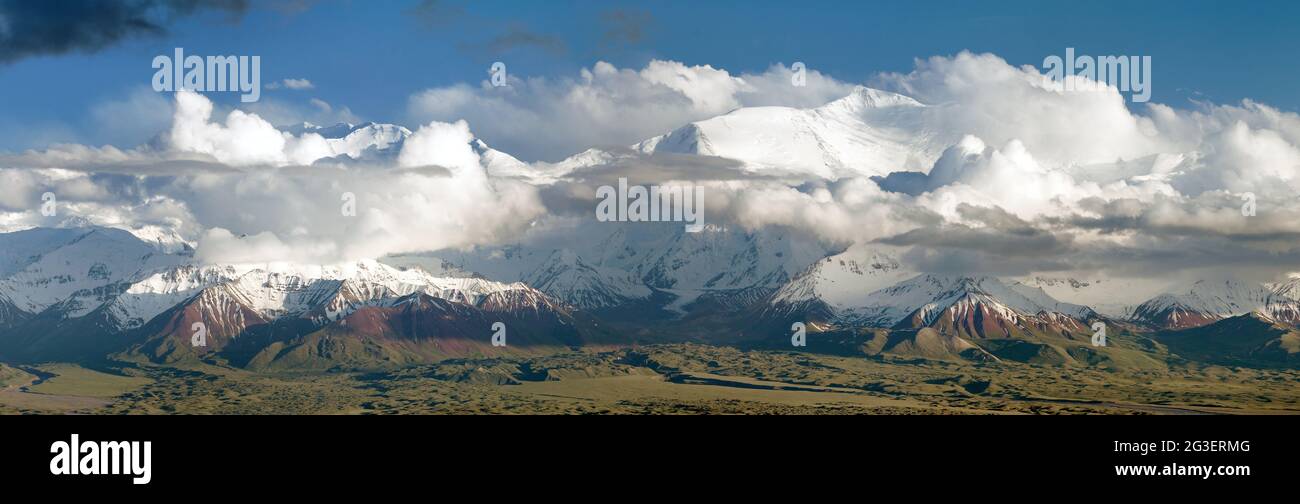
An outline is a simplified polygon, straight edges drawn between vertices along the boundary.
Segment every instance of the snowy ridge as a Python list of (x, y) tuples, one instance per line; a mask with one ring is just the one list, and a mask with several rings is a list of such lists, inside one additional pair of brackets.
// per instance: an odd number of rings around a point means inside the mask
[(611, 268), (588, 265), (571, 250), (556, 250), (549, 259), (528, 275), (525, 280), (527, 284), (576, 306), (587, 309), (610, 307), (649, 297), (653, 291), (643, 283), (639, 282), (629, 273)]
[(27, 314), (16, 307), (11, 300), (6, 297), (3, 293), (0, 293), (0, 329), (7, 328), (17, 324), (27, 317)]
[(935, 303), (929, 303), (918, 310), (922, 325), (927, 326), (933, 325), (946, 313), (950, 322), (965, 319), (982, 310), (991, 312), (998, 317), (1014, 324), (1020, 324), (1020, 314), (1015, 310), (988, 295), (968, 292), (960, 296), (954, 301), (945, 300)]
[(267, 321), (285, 317), (304, 317), (318, 324), (338, 319), (359, 307), (420, 292), (436, 297), (476, 306), (488, 300), (499, 309), (533, 309), (530, 303), (550, 302), (543, 294), (522, 283), (504, 283), (467, 276), (435, 276), (417, 267), (401, 268), (370, 260), (334, 265), (310, 265), (286, 263), (199, 265), (187, 254), (166, 254), (125, 230), (93, 227), (76, 229), (32, 230), (0, 235), (0, 244), (14, 243), (0, 257), (0, 265), (12, 272), (0, 280), (0, 326), (54, 309), (60, 319), (77, 319), (101, 308), (107, 323), (118, 331), (137, 328), (186, 301), (204, 303), (203, 309), (218, 310), (239, 306), (239, 313), (228, 316), (248, 318), (248, 311)]
[(981, 304), (1013, 321), (1022, 316), (1057, 313), (1081, 320), (1093, 315), (1092, 310), (1086, 307), (1057, 301), (1040, 290), (1032, 289), (1020, 284), (1007, 285), (995, 277), (963, 277), (923, 274), (893, 286), (872, 293), (861, 308), (853, 310), (850, 315), (883, 326), (891, 326), (918, 312), (927, 325), (937, 320), (935, 316), (950, 308), (956, 308), (952, 313), (963, 313), (975, 304)]
[(1034, 287), (1017, 282), (1001, 283), (1019, 297), (1011, 296), (1005, 299), (1017, 300), (1016, 309), (1036, 311), (1026, 311), (1032, 314), (1056, 314), (1063, 315), (1078, 319), (1084, 319), (1096, 316), (1096, 312), (1089, 306), (1059, 301), (1040, 287)]
[(1300, 325), (1300, 302), (1292, 299), (1279, 299), (1275, 297), (1270, 302), (1252, 312), (1265, 316), (1275, 322), (1289, 324), (1295, 326)]
[(855, 246), (844, 252), (818, 261), (775, 292), (768, 300), (764, 311), (766, 315), (784, 316), (805, 314), (814, 317), (829, 317), (831, 321), (849, 325), (877, 327), (892, 327), (908, 320), (922, 326), (934, 325), (946, 314), (953, 322), (976, 312), (1006, 320), (1009, 325), (1018, 325), (1030, 317), (1037, 323), (1072, 326), (1097, 314), (1086, 306), (1059, 301), (1042, 289), (1017, 282), (1005, 282), (993, 277), (971, 277), (917, 274), (904, 268), (891, 251)]
[(202, 267), (191, 265), (179, 265), (153, 274), (133, 284), (125, 291), (106, 304), (105, 308), (111, 319), (115, 321), (120, 329), (129, 329), (141, 326), (149, 320), (197, 293), (204, 288), (238, 278), (233, 267)]
[(865, 305), (871, 293), (911, 277), (916, 274), (903, 268), (901, 264), (892, 254), (862, 247), (854, 247), (849, 250), (818, 261), (776, 291), (769, 303), (775, 306), (796, 306), (816, 300), (823, 302), (835, 309), (842, 310)]
[(1075, 325), (1097, 314), (1090, 308), (1056, 300), (1042, 290), (1017, 283), (1005, 283), (994, 277), (969, 277), (920, 274), (890, 285), (892, 278), (912, 274), (902, 270), (886, 256), (870, 254), (866, 262), (835, 259), (821, 262), (780, 290), (769, 301), (769, 312), (806, 308), (819, 301), (828, 307), (833, 318), (844, 324), (874, 327), (891, 327), (909, 320), (924, 327), (938, 323), (945, 314), (954, 321), (979, 311), (985, 316), (995, 316), (1017, 326), (1029, 318), (1036, 322)]
[(629, 233), (622, 233), (607, 240), (606, 252), (621, 251), (618, 257), (607, 257), (603, 263), (631, 271), (652, 287), (668, 289), (735, 289), (761, 286), (777, 288), (811, 264), (826, 255), (827, 251), (822, 245), (806, 240), (799, 240), (781, 231), (764, 229), (751, 232), (726, 229), (707, 229), (698, 233), (683, 233), (680, 226), (664, 226), (669, 235), (634, 237)]
[(1040, 289), (1053, 298), (1076, 304), (1086, 305), (1107, 316), (1119, 319), (1130, 319), (1139, 304), (1158, 294), (1164, 286), (1164, 282), (1109, 278), (1094, 276), (1046, 276), (1036, 275), (1017, 279), (1016, 281), (1029, 287)]
[[(315, 265), (273, 264), (250, 270), (221, 285), (234, 299), (268, 319), (287, 317), (303, 317), (320, 324), (339, 319), (362, 307), (418, 293), (465, 304), (478, 305), (491, 295), (513, 291), (533, 291), (527, 286), (519, 283), (508, 284), (477, 278), (439, 278), (419, 269), (402, 270), (371, 260), (339, 265)], [(523, 310), (531, 307), (518, 305)]]
[(1300, 324), (1300, 280), (1293, 279), (1277, 284), (1256, 284), (1230, 279), (1198, 280), (1171, 293), (1160, 294), (1139, 305), (1134, 311), (1132, 321), (1168, 329), (1180, 329), (1201, 326), (1220, 320), (1253, 312), (1262, 314), (1274, 320), (1294, 324)]
[(84, 234), (84, 230), (59, 228), (35, 228), (0, 234), (0, 278), (7, 277), (23, 270), (46, 254), (75, 240)]
[[(733, 291), (754, 288), (777, 289), (828, 252), (824, 246), (809, 240), (801, 240), (778, 230), (762, 230), (751, 232), (721, 228), (710, 228), (698, 233), (685, 233), (680, 225), (647, 225), (643, 223), (589, 223), (577, 232), (583, 236), (603, 236), (600, 240), (582, 241), (566, 240), (561, 248), (541, 244), (485, 247), (469, 251), (446, 251), (435, 254), (447, 267), (503, 282), (525, 282), (567, 303), (586, 308), (606, 307), (649, 297), (656, 290), (678, 292), (691, 299), (707, 292)], [(403, 264), (417, 264), (415, 259), (403, 258)]]
[[(107, 301), (126, 285), (155, 271), (185, 261), (183, 257), (164, 254), (124, 230), (94, 227), (68, 230), (73, 232), (70, 239), (56, 241), (57, 246), (19, 262), (10, 262), (10, 268), (21, 268), (0, 280), (0, 294), (11, 301), (16, 308), (31, 314), (39, 313), (58, 304), (66, 310), (65, 317), (82, 316)], [(37, 239), (43, 246), (52, 244)], [(36, 230), (16, 233), (29, 234)], [(39, 233), (42, 237), (53, 236)]]
[(496, 177), (512, 177), (528, 179), (537, 179), (541, 174), (529, 165), (508, 154), (491, 148), (481, 140), (476, 139), (470, 142), (472, 150), (480, 156), (480, 162), (489, 175)]
[(1274, 284), (1268, 286), (1275, 295), (1281, 299), (1300, 301), (1300, 278), (1290, 278), (1288, 280)]
[(358, 125), (347, 123), (339, 123), (332, 126), (323, 127), (308, 123), (284, 128), (288, 133), (298, 136), (313, 134), (319, 135), (333, 156), (347, 156), (357, 160), (366, 155), (368, 151), (376, 153), (399, 151), (403, 143), (412, 133), (409, 129), (397, 125), (368, 122)]

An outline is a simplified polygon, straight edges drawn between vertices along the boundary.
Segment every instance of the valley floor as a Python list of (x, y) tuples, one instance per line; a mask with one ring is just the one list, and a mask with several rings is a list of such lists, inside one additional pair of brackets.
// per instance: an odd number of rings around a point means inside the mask
[(65, 363), (13, 368), (0, 375), (0, 413), (153, 414), (751, 414), (1300, 414), (1300, 371), (1197, 366), (1156, 370), (1128, 371), (1038, 366), (1007, 362), (984, 364), (923, 360), (853, 357), (674, 343), (600, 352), (581, 352), (529, 358), (459, 359), (386, 371), (306, 373), (258, 373), (212, 365), (183, 368), (108, 364), (91, 369)]

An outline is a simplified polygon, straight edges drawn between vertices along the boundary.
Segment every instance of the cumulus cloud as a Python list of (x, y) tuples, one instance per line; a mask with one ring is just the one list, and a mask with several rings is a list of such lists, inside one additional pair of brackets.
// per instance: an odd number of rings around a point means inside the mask
[[(112, 147), (58, 146), (50, 150), (0, 158), (0, 176), (7, 188), (0, 200), (6, 227), (55, 224), (55, 220), (81, 215), (98, 224), (134, 229), (161, 228), (198, 245), (196, 257), (205, 262), (292, 261), (321, 263), (491, 243), (516, 233), (544, 212), (536, 188), (518, 182), (488, 179), (480, 155), (469, 146), (474, 138), (467, 125), (432, 122), (418, 129), (389, 161), (382, 158), (367, 163), (324, 160), (337, 154), (320, 134), (293, 135), (276, 129), (258, 115), (234, 109), (221, 123), (212, 120), (213, 104), (200, 94), (177, 92), (173, 123), (162, 144), (124, 151)], [(54, 192), (60, 204), (58, 216), (44, 217), (39, 211), (44, 192)]]
[[(191, 194), (187, 203), (212, 229), (199, 240), (199, 258), (217, 263), (244, 260), (238, 240), (254, 237), (248, 246), (257, 246), (261, 260), (290, 260), (313, 262), (378, 257), (389, 254), (426, 251), (498, 242), (524, 229), (530, 221), (543, 213), (533, 188), (507, 182), (494, 185), (465, 173), (449, 176), (445, 170), (372, 168), (325, 174), (289, 170), (249, 176), (231, 176), (187, 180), (175, 190)], [(343, 208), (354, 203), (356, 216), (345, 215)]]
[[(1113, 87), (1090, 92), (1067, 92), (1049, 85), (1034, 67), (1015, 68), (994, 55), (961, 54), (918, 61), (914, 72), (879, 76), (878, 83), (926, 102), (925, 128), (961, 136), (925, 170), (873, 178), (885, 192), (902, 196), (891, 207), (933, 213), (940, 221), (879, 239), (884, 243), (913, 247), (907, 258), (919, 268), (948, 271), (954, 268), (1012, 274), (1057, 270), (1100, 269), (1139, 275), (1164, 274), (1186, 268), (1289, 269), (1281, 265), (1300, 255), (1295, 224), (1300, 213), (1294, 194), (1300, 190), (1299, 116), (1248, 100), (1238, 105), (1201, 104), (1189, 111), (1155, 103), (1134, 111)], [(1257, 213), (1248, 215), (1242, 208), (1247, 198), (1257, 202)]]
[(1096, 91), (1066, 91), (1050, 83), (1033, 67), (1013, 67), (995, 55), (963, 52), (953, 57), (935, 57), (917, 61), (915, 70), (906, 74), (884, 74), (877, 78), (882, 85), (932, 105), (929, 122), (950, 131), (976, 135), (988, 142), (999, 145), (1017, 139), (1037, 156), (1052, 163), (1082, 163), (1109, 162), (1119, 158), (1133, 158), (1161, 152), (1170, 147), (1149, 118), (1137, 115), (1128, 109), (1125, 97), (1115, 88), (1103, 86)]
[[(297, 138), (278, 131), (256, 118), (232, 112), (224, 126), (196, 120), (204, 114), (202, 105), (177, 105), (193, 116), (177, 111), (177, 128), (188, 128), (173, 145), (214, 155), (224, 163), (256, 162), (277, 167), (235, 174), (207, 175), (179, 180), (171, 186), (210, 229), (199, 239), (199, 258), (220, 263), (246, 259), (249, 248), (258, 252), (252, 256), (314, 261), (376, 257), (387, 254), (435, 250), (491, 242), (520, 229), (543, 211), (533, 188), (509, 181), (489, 182), (478, 154), (469, 145), (474, 138), (465, 122), (451, 124), (432, 122), (418, 129), (402, 146), (394, 165), (332, 164), (299, 167), (330, 152), (320, 135), (309, 133)], [(259, 148), (244, 148), (233, 158), (224, 146), (235, 138)], [(344, 210), (351, 204), (354, 214)]]
[(290, 164), (307, 165), (321, 159), (338, 155), (342, 153), (316, 132), (306, 132), (298, 136), (279, 130), (258, 114), (236, 109), (229, 111), (224, 122), (213, 122), (214, 105), (210, 100), (194, 92), (182, 90), (176, 93), (176, 108), (170, 131), (165, 135), (166, 147), (174, 152), (209, 156), (217, 162), (232, 166), (266, 165), (279, 166)]
[(857, 242), (864, 243), (915, 228), (918, 224), (913, 216), (925, 218), (924, 213), (916, 214), (903, 207), (910, 206), (900, 197), (884, 192), (873, 182), (866, 179), (856, 178), (842, 180), (831, 184), (794, 187), (771, 183), (751, 184), (734, 184), (717, 188), (715, 199), (721, 200), (724, 206), (712, 214), (724, 218), (728, 218), (750, 230), (776, 225), (812, 232), (816, 236), (834, 244), (845, 245)]
[(210, 122), (213, 110), (212, 102), (199, 94), (187, 91), (176, 92), (176, 105), (175, 120), (167, 137), (170, 147), (178, 151), (208, 154), (220, 162), (235, 165), (266, 164), (284, 164), (286, 160), (285, 152), (286, 138), (273, 126), (258, 116), (235, 109), (228, 115), (224, 124)]

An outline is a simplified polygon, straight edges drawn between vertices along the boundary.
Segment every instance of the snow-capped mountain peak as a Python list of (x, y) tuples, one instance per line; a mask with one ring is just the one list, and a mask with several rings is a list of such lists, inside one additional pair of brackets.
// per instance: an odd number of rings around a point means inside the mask
[(853, 247), (841, 253), (830, 256), (816, 262), (779, 289), (773, 294), (770, 304), (795, 306), (816, 300), (825, 303), (835, 309), (848, 309), (866, 304), (871, 293), (916, 275), (907, 269), (892, 255), (880, 250), (858, 247)]
[(1033, 289), (1017, 282), (1009, 285), (994, 277), (986, 276), (971, 277), (924, 274), (873, 293), (868, 300), (868, 306), (883, 307), (886, 313), (915, 310), (923, 306), (932, 305), (941, 309), (972, 296), (997, 300), (999, 304), (1022, 314), (1061, 313), (1074, 317), (1082, 318), (1091, 315), (1091, 310), (1082, 306), (1058, 302), (1039, 289)]
[(652, 290), (627, 272), (607, 267), (593, 266), (586, 263), (571, 250), (565, 249), (556, 251), (524, 280), (527, 284), (555, 296), (581, 308), (592, 309), (616, 306), (635, 300), (647, 298), (652, 294)]
[(1265, 284), (1244, 282), (1234, 278), (1199, 279), (1148, 300), (1134, 308), (1133, 321), (1168, 329), (1185, 329), (1259, 310), (1274, 304), (1273, 309), (1280, 313), (1287, 309), (1280, 305), (1293, 300), (1277, 292)]
[(748, 169), (767, 173), (813, 175), (826, 180), (849, 176), (883, 176), (900, 169), (924, 170), (958, 137), (954, 134), (940, 134), (925, 126), (924, 105), (909, 97), (859, 86), (847, 96), (816, 108), (804, 109), (771, 106), (741, 108), (723, 115), (685, 125), (665, 134), (636, 144), (633, 149), (646, 154), (677, 153), (717, 156), (738, 160)]
[(892, 257), (879, 252), (858, 248), (819, 262), (781, 288), (768, 302), (767, 314), (792, 314), (798, 312), (811, 312), (816, 317), (825, 317), (852, 325), (890, 327), (911, 319), (920, 325), (930, 325), (945, 312), (957, 317), (977, 309), (1015, 324), (1023, 317), (1069, 318), (1077, 323), (1097, 315), (1092, 309), (1078, 304), (1063, 303), (1042, 290), (1019, 282), (1006, 283), (995, 277), (964, 277), (960, 275), (916, 274), (903, 268)]
[(892, 107), (925, 107), (922, 103), (910, 97), (904, 95), (862, 86), (856, 86), (848, 96), (830, 102), (819, 108), (825, 111), (840, 110), (856, 114), (860, 114), (869, 109)]
[(83, 315), (108, 300), (128, 284), (158, 269), (181, 263), (184, 257), (164, 254), (127, 231), (112, 228), (87, 227), (63, 230), (53, 234), (32, 230), (14, 233), (16, 241), (32, 235), (39, 247), (27, 249), (37, 254), (8, 264), (6, 268), (10, 273), (0, 280), (0, 292), (20, 310), (36, 314), (59, 303), (70, 318)]

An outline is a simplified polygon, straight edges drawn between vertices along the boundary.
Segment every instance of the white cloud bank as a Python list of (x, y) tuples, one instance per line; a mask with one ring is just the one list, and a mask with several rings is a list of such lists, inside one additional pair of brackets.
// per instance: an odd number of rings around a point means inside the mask
[(745, 106), (777, 105), (812, 107), (849, 94), (853, 86), (808, 69), (805, 87), (791, 86), (791, 69), (777, 64), (761, 74), (734, 74), (707, 65), (691, 66), (672, 61), (653, 60), (644, 69), (621, 69), (601, 61), (575, 78), (508, 78), (509, 85), (495, 88), (487, 81), (475, 85), (461, 84), (424, 90), (410, 98), (410, 116), (421, 122), (467, 120), (489, 144), (524, 159), (554, 161), (593, 146), (626, 146), (690, 122), (708, 118)]
[[(295, 135), (280, 131), (257, 115), (234, 110), (221, 122), (212, 121), (213, 104), (206, 98), (191, 92), (176, 93), (175, 116), (161, 146), (124, 151), (109, 147), (61, 146), (6, 159), (22, 166), (0, 170), (0, 176), (9, 188), (0, 199), (8, 226), (49, 225), (77, 214), (98, 223), (135, 229), (158, 224), (198, 243), (197, 257), (207, 262), (329, 262), (493, 242), (517, 232), (544, 212), (534, 188), (509, 180), (489, 180), (478, 155), (469, 144), (474, 138), (465, 122), (450, 124), (433, 122), (418, 129), (403, 145), (396, 162), (342, 163), (327, 159), (337, 154), (318, 133)], [(40, 214), (41, 195), (48, 190), (59, 197), (61, 214), (51, 217)], [(349, 204), (356, 212), (344, 213)]]
[[(1010, 65), (994, 55), (963, 54), (920, 60), (912, 73), (880, 75), (880, 84), (928, 104), (914, 127), (951, 143), (925, 172), (880, 181), (864, 178), (781, 180), (740, 172), (719, 177), (726, 164), (712, 158), (670, 158), (674, 179), (706, 185), (706, 220), (751, 229), (780, 225), (836, 243), (883, 241), (916, 247), (931, 262), (961, 248), (960, 265), (1000, 262), (998, 271), (1058, 267), (1140, 269), (1143, 263), (1178, 267), (1235, 266), (1283, 268), (1300, 253), (1300, 116), (1249, 101), (1236, 105), (1202, 105), (1191, 111), (1154, 103), (1132, 111), (1119, 91), (1067, 92), (1048, 86), (1037, 69)], [(527, 159), (554, 160), (596, 145), (626, 145), (738, 107), (762, 105), (813, 107), (849, 94), (854, 86), (810, 70), (805, 88), (790, 85), (791, 69), (778, 64), (759, 74), (734, 74), (718, 68), (655, 60), (642, 69), (622, 69), (600, 62), (573, 79), (511, 78), (509, 87), (462, 84), (421, 91), (410, 98), (410, 113), (423, 123), (391, 158), (346, 163), (321, 135), (281, 132), (256, 113), (236, 110), (216, 121), (211, 102), (196, 94), (178, 93), (172, 122), (160, 145), (132, 150), (67, 145), (0, 159), (0, 178), (9, 189), (0, 195), (0, 226), (47, 224), (36, 212), (42, 191), (56, 191), (74, 213), (103, 216), (126, 227), (160, 225), (199, 242), (199, 256), (211, 261), (330, 260), (492, 243), (512, 238), (549, 214), (578, 211), (583, 205), (543, 203), (548, 184), (579, 185), (629, 166), (609, 162), (535, 185), (491, 176), (481, 153), (470, 146), (477, 133), (494, 147)], [(1241, 216), (1242, 193), (1258, 197), (1258, 215)], [(356, 196), (357, 216), (339, 214), (345, 192)], [(663, 158), (646, 159), (646, 167), (664, 166)], [(555, 193), (592, 194), (586, 187)]]

